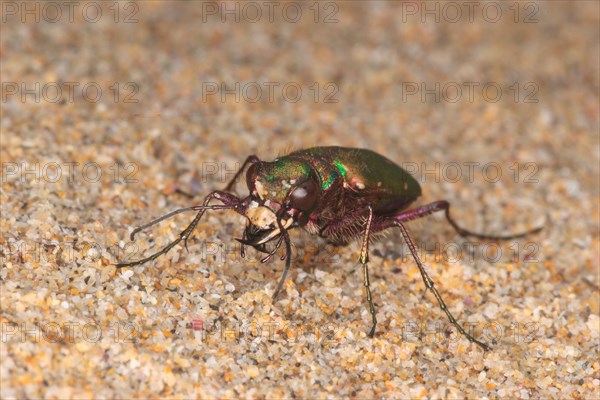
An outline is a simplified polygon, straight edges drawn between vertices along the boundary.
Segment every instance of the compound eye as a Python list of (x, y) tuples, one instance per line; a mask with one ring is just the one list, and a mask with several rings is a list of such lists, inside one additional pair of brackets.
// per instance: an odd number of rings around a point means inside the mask
[(317, 200), (318, 194), (318, 190), (317, 185), (314, 180), (310, 179), (295, 187), (290, 195), (290, 203), (291, 207), (303, 211), (307, 211), (313, 208)]

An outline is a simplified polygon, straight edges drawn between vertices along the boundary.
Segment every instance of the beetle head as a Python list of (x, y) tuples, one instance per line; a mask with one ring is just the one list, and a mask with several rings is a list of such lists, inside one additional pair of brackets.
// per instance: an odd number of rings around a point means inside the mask
[(245, 212), (248, 221), (244, 235), (246, 244), (253, 245), (261, 245), (281, 235), (283, 230), (306, 225), (312, 212), (316, 209), (321, 195), (321, 189), (317, 175), (308, 163), (298, 160), (284, 158), (269, 162), (256, 162), (249, 167), (246, 178), (247, 184), (250, 192), (251, 200)]

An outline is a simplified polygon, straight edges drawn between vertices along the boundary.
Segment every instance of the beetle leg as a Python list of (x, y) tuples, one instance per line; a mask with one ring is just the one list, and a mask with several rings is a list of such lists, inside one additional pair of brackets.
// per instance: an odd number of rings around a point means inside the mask
[(291, 264), (291, 242), (288, 231), (284, 229), (281, 222), (281, 218), (277, 218), (277, 222), (285, 243), (286, 247), (286, 257), (284, 271), (272, 296), (272, 300), (274, 301), (278, 295), (285, 281), (287, 275), (289, 271)]
[[(265, 263), (268, 262), (280, 247), (283, 241), (283, 235), (281, 235), (275, 245), (272, 251), (268, 252), (268, 255), (261, 259), (261, 263)], [(265, 244), (261, 245), (264, 246), (264, 245)]]
[(520, 233), (508, 235), (489, 235), (472, 232), (461, 227), (451, 218), (449, 210), (450, 204), (445, 200), (439, 200), (412, 210), (405, 211), (395, 216), (396, 221), (408, 221), (424, 217), (438, 211), (445, 211), (445, 216), (447, 220), (459, 235), (465, 237), (474, 237), (485, 240), (507, 240), (521, 238), (533, 233), (539, 232), (543, 227), (539, 227)]
[(367, 207), (369, 212), (363, 236), (363, 240), (361, 250), (360, 258), (359, 260), (363, 266), (364, 276), (364, 285), (366, 289), (367, 300), (369, 304), (369, 308), (372, 318), (373, 325), (368, 335), (369, 337), (373, 337), (374, 335), (377, 323), (375, 308), (372, 300), (372, 296), (370, 288), (370, 284), (368, 268), (368, 246), (370, 238), (371, 229), (373, 218), (373, 211), (370, 205)]
[(182, 195), (190, 199), (193, 199), (195, 196), (179, 188), (177, 188), (176, 190), (175, 188), (175, 193)]
[(415, 245), (404, 226), (400, 221), (396, 220), (394, 224), (400, 228), (403, 237), (408, 246), (411, 253), (419, 269), (426, 287), (431, 290), (437, 300), (440, 307), (445, 313), (449, 320), (457, 329), (464, 336), (471, 342), (475, 343), (481, 347), (486, 351), (490, 351), (490, 347), (486, 344), (476, 339), (466, 332), (447, 308), (447, 306), (435, 286), (433, 281), (425, 269), (420, 259)]
[[(241, 258), (245, 258), (245, 246), (242, 242), (241, 244), (240, 253)], [(242, 239), (244, 242), (247, 238), (247, 237), (245, 229), (242, 235)]]
[(131, 232), (130, 236), (130, 240), (133, 241), (135, 240), (135, 235), (141, 231), (146, 229), (165, 220), (181, 213), (193, 210), (197, 210), (195, 206), (191, 206), (193, 207), (188, 207), (179, 209), (164, 215), (141, 226), (137, 227)]
[(233, 186), (236, 182), (239, 177), (243, 172), (247, 166), (247, 165), (252, 164), (253, 164), (260, 161), (260, 159), (255, 155), (251, 155), (247, 157), (247, 158), (242, 165), (242, 166), (236, 173), (232, 179), (227, 185), (223, 191), (230, 192)]
[[(242, 200), (228, 193), (218, 191), (214, 191), (205, 197), (203, 205), (184, 208), (169, 213), (137, 228), (131, 233), (130, 238), (134, 241), (135, 234), (164, 220), (186, 211), (199, 211), (193, 220), (179, 235), (179, 237), (159, 251), (147, 257), (137, 261), (131, 262), (117, 263), (116, 268), (136, 266), (155, 259), (169, 251), (180, 242), (183, 241), (187, 250), (187, 241), (206, 210), (229, 209), (233, 209), (239, 212), (239, 208), (244, 208)], [(213, 199), (220, 200), (223, 204), (209, 205), (208, 203)]]
[(349, 244), (349, 238), (342, 233), (349, 227), (356, 223), (357, 218), (365, 214), (366, 209), (361, 207), (344, 215), (344, 217), (330, 222), (326, 225), (320, 228), (319, 232), (319, 236), (327, 239), (329, 243), (338, 246)]

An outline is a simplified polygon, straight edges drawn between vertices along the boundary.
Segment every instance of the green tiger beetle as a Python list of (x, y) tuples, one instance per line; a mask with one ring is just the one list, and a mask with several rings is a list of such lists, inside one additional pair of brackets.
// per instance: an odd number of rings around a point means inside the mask
[[(373, 324), (368, 336), (374, 337), (377, 321), (370, 286), (368, 266), (368, 246), (372, 236), (389, 228), (399, 229), (418, 267), (426, 288), (432, 292), (449, 320), (461, 334), (487, 351), (490, 347), (467, 333), (452, 315), (419, 258), (416, 246), (403, 223), (443, 210), (447, 220), (459, 235), (475, 237), (486, 240), (505, 240), (519, 238), (542, 229), (538, 228), (526, 232), (507, 236), (493, 236), (475, 233), (462, 228), (450, 217), (448, 201), (436, 201), (411, 210), (405, 209), (421, 195), (420, 185), (409, 173), (390, 160), (370, 150), (340, 147), (316, 147), (290, 153), (271, 162), (262, 161), (255, 155), (250, 155), (223, 191), (217, 190), (208, 194), (201, 205), (176, 210), (133, 230), (131, 234), (132, 242), (137, 233), (166, 219), (187, 211), (197, 211), (196, 216), (178, 238), (159, 251), (139, 261), (118, 263), (116, 267), (129, 267), (146, 263), (166, 253), (183, 240), (187, 250), (187, 241), (206, 210), (232, 210), (247, 218), (247, 223), (241, 239), (235, 239), (242, 243), (242, 257), (245, 244), (267, 255), (260, 261), (264, 263), (271, 259), (281, 245), (285, 243), (285, 267), (272, 297), (276, 299), (282, 288), (291, 265), (291, 242), (288, 230), (300, 226), (310, 233), (319, 235), (334, 245), (344, 245), (354, 238), (362, 238), (359, 261), (363, 267), (366, 295)], [(241, 199), (230, 192), (234, 184), (246, 168), (246, 181), (250, 194)], [(270, 251), (265, 245), (270, 242), (276, 243)], [(222, 204), (209, 204), (214, 199)]]

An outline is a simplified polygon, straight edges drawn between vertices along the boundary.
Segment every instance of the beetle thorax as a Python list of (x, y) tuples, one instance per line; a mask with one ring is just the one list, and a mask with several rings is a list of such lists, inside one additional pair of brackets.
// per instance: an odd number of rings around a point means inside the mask
[(273, 203), (277, 203), (281, 205), (285, 200), (291, 188), (297, 184), (310, 178), (313, 173), (311, 168), (306, 162), (299, 160), (291, 159), (287, 157), (283, 157), (272, 162), (259, 162), (254, 164), (248, 169), (247, 176), (247, 181), (248, 187), (252, 194), (264, 201), (269, 200)]

